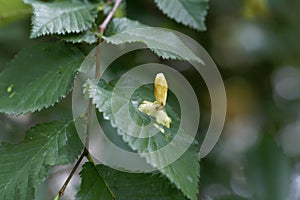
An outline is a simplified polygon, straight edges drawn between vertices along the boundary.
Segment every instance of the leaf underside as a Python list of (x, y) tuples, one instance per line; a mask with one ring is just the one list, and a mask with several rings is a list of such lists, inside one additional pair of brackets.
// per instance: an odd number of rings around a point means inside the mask
[(59, 38), (65, 40), (63, 41), (74, 43), (72, 44), (78, 43), (82, 43), (82, 42), (90, 44), (96, 43), (98, 40), (97, 36), (92, 32), (88, 30), (88, 31), (82, 33), (72, 34), (64, 35), (60, 35), (58, 36)]

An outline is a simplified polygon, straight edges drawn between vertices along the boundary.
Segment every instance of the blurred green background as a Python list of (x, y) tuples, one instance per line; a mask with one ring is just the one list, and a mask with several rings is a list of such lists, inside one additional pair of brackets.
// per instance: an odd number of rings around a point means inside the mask
[[(226, 199), (230, 200), (241, 199), (274, 200), (300, 200), (300, 164), (299, 160), (300, 148), (300, 0), (232, 0), (228, 1), (210, 0), (210, 7), (206, 21), (207, 31), (200, 33), (177, 23), (163, 15), (157, 8), (152, 0), (126, 0), (126, 9), (127, 17), (141, 22), (148, 25), (167, 28), (179, 31), (198, 41), (209, 53), (216, 63), (222, 75), (225, 84), (227, 95), (227, 117), (225, 127), (220, 140), (217, 145), (209, 156), (201, 160), (201, 171), (199, 199), (203, 200)], [(48, 37), (37, 39), (29, 39), (31, 9), (16, 0), (13, 7), (5, 7), (8, 0), (0, 0), (0, 71), (5, 67), (5, 63), (12, 59), (17, 52), (23, 48), (42, 42), (55, 40), (55, 38)], [(138, 63), (156, 60), (173, 66), (181, 72), (190, 82), (193, 86), (199, 99), (201, 111), (201, 119), (198, 138), (200, 141), (207, 128), (210, 116), (210, 100), (206, 86), (200, 75), (196, 74), (192, 67), (184, 63), (160, 60), (149, 53), (138, 53), (122, 58), (119, 62), (123, 67), (114, 69), (116, 74), (133, 66)], [(0, 141), (15, 142), (21, 140), (24, 134), (24, 130), (37, 123), (59, 118), (71, 116), (70, 97), (67, 98), (52, 108), (47, 109), (41, 112), (18, 117), (0, 115)], [(54, 184), (65, 177), (69, 168), (54, 168), (51, 173), (60, 175), (48, 179), (46, 184), (42, 186), (40, 192), (55, 193), (61, 184)], [(75, 189), (79, 181), (76, 177), (73, 181)], [(90, 49), (83, 44), (78, 46), (83, 49)], [(8, 9), (12, 9), (10, 13), (3, 12)], [(66, 199), (72, 198), (66, 194)], [(72, 193), (71, 188), (68, 193)]]

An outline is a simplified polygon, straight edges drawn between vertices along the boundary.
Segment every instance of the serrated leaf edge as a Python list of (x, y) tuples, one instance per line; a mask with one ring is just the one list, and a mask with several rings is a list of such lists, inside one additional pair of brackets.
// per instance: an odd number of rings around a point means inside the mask
[[(41, 28), (37, 31), (33, 32), (34, 24), (34, 23), (36, 20), (36, 16), (35, 14), (37, 10), (37, 7), (34, 6), (34, 4), (39, 4), (44, 5), (41, 3), (30, 3), (30, 5), (32, 5), (33, 10), (33, 14), (32, 18), (31, 23), (32, 28), (31, 29), (30, 38), (35, 38), (43, 36), (55, 34), (60, 35), (70, 34), (74, 33), (79, 33), (83, 31), (87, 30), (93, 26), (91, 25), (95, 22), (97, 15), (97, 11), (96, 13), (94, 17), (93, 21), (90, 22), (90, 26), (89, 24), (87, 27), (76, 30), (71, 31), (65, 30), (64, 30), (60, 32), (52, 32), (48, 31), (41, 33), (39, 33)], [(93, 7), (89, 8), (89, 12), (96, 11), (98, 10), (95, 8), (97, 7), (91, 8)], [(79, 10), (84, 8), (85, 7), (81, 7)], [(42, 25), (45, 26), (47, 25)]]
[[(205, 24), (203, 21), (203, 29), (202, 27), (193, 25), (185, 21), (186, 20), (176, 18), (170, 15), (170, 13), (166, 12), (162, 6), (162, 5), (158, 3), (158, 0), (154, 0), (156, 5), (163, 14), (167, 15), (169, 18), (174, 20), (178, 23), (182, 24), (186, 26), (194, 29), (198, 31), (206, 31), (207, 29)], [(207, 14), (207, 9), (210, 7), (207, 5), (204, 15), (204, 16), (208, 15)], [(194, 22), (194, 24), (198, 24), (198, 23), (193, 17), (192, 19)], [(204, 22), (205, 21), (205, 17), (204, 17), (203, 16), (203, 20)], [(208, 2), (208, 0), (205, 1)]]

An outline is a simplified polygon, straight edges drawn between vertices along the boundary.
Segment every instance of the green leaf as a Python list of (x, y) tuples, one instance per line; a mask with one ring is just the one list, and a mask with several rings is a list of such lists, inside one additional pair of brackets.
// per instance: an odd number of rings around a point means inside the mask
[(31, 6), (26, 5), (21, 1), (23, 0), (12, 0), (6, 1), (8, 0), (0, 0), (0, 27), (5, 25), (16, 20), (23, 19), (24, 19), (25, 16), (29, 15), (32, 11), (33, 10), (29, 7)]
[(90, 44), (96, 43), (98, 39), (96, 35), (92, 32), (88, 30), (88, 31), (82, 33), (74, 34), (64, 35), (60, 35), (59, 38), (60, 38), (66, 41), (66, 42), (70, 42), (74, 44), (75, 43), (80, 43), (84, 42)]
[(182, 194), (182, 193), (175, 188), (164, 178), (157, 174), (155, 176), (154, 174), (132, 173), (123, 172), (112, 169), (102, 165), (95, 165), (91, 163), (87, 163), (83, 166), (83, 170), (81, 171), (82, 183), (79, 191), (76, 196), (76, 200), (90, 199), (107, 200), (111, 199), (120, 200), (137, 200), (141, 199), (146, 200), (182, 200), (186, 199)]
[(203, 61), (193, 53), (193, 52), (175, 33), (170, 31), (166, 29), (162, 29), (150, 27), (142, 24), (136, 21), (131, 20), (126, 18), (116, 18), (113, 19), (103, 37), (106, 42), (117, 45), (125, 43), (140, 42), (144, 43), (149, 48), (156, 54), (161, 57), (165, 59), (177, 59), (191, 61), (195, 61), (203, 64)]
[(171, 0), (173, 1), (167, 0), (155, 0), (155, 2), (159, 8), (164, 14), (178, 22), (191, 27), (197, 30), (206, 30), (206, 27), (204, 23), (208, 8), (208, 0)]
[(258, 144), (249, 151), (246, 158), (246, 167), (245, 169), (249, 186), (249, 188), (253, 195), (253, 199), (260, 200), (272, 199), (273, 200), (279, 200), (286, 199), (290, 190), (290, 186), (292, 174), (292, 167), (290, 162), (288, 158), (277, 145), (273, 140), (273, 138), (265, 135)]
[(56, 34), (77, 33), (81, 32), (90, 28), (94, 22), (97, 15), (97, 4), (88, 4), (77, 2), (64, 1), (62, 2), (53, 2), (49, 3), (37, 2), (32, 3), (33, 10), (33, 14), (32, 23), (33, 25), (31, 33), (31, 38), (39, 37), (39, 36), (51, 34)]
[(28, 200), (34, 199), (34, 191), (40, 183), (45, 180), (47, 172), (51, 166), (73, 163), (82, 150), (83, 146), (80, 139), (77, 134), (73, 121), (56, 121), (51, 123), (41, 124), (36, 126), (27, 131), (24, 141), (16, 145), (4, 144), (0, 144), (0, 199), (7, 200)]
[[(197, 149), (191, 146), (188, 149), (178, 160), (169, 165), (165, 165), (170, 159), (167, 155), (158, 150), (168, 145), (170, 149), (170, 152), (174, 153), (182, 150), (181, 148), (186, 141), (191, 141), (191, 138), (182, 130), (178, 128), (180, 124), (180, 117), (168, 106), (166, 106), (166, 111), (173, 121), (170, 129), (164, 128), (165, 133), (159, 133), (153, 136), (145, 138), (141, 138), (130, 136), (118, 126), (113, 116), (111, 104), (113, 83), (107, 83), (102, 79), (98, 84), (93, 81), (89, 81), (87, 85), (90, 97), (100, 112), (103, 112), (104, 118), (109, 119), (112, 125), (118, 129), (118, 134), (122, 136), (123, 139), (132, 149), (137, 151), (141, 156), (145, 158), (147, 162), (156, 168), (160, 168), (159, 171), (163, 174), (180, 189), (181, 189), (186, 196), (193, 200), (197, 200), (199, 174), (200, 170), (198, 153)], [(138, 110), (139, 104), (144, 100), (153, 100), (153, 91), (146, 87), (143, 87), (133, 94), (132, 97), (129, 111), (136, 124), (142, 125), (151, 122), (154, 120)], [(123, 119), (119, 119), (121, 123), (126, 124), (128, 130), (135, 135), (140, 134), (140, 130), (132, 123), (128, 123), (128, 120), (121, 118)], [(134, 80), (132, 79), (122, 82), (122, 88), (130, 89), (135, 87)], [(116, 102), (125, 98), (123, 91), (116, 91)], [(122, 111), (128, 105), (119, 103), (117, 112)], [(147, 154), (150, 152), (156, 152), (152, 154)], [(167, 167), (161, 168), (158, 166), (165, 166)], [(151, 130), (157, 132), (157, 129)], [(148, 132), (149, 136), (152, 133)], [(176, 133), (178, 137), (175, 137)]]
[(42, 44), (22, 50), (17, 55), (0, 74), (0, 112), (17, 115), (42, 109), (53, 105), (66, 95), (71, 90), (76, 71), (79, 68), (84, 56), (81, 51), (74, 47), (61, 43), (55, 43), (53, 44)]
[(81, 181), (81, 185), (79, 190), (76, 195), (76, 200), (86, 200), (90, 199), (105, 200), (116, 199), (116, 198), (110, 187), (106, 182), (104, 175), (103, 177), (103, 172), (99, 170), (100, 166), (96, 167), (93, 163), (85, 163), (81, 172), (80, 171)]

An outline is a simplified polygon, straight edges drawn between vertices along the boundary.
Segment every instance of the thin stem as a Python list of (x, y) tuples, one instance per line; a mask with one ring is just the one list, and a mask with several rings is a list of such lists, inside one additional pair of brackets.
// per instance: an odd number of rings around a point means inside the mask
[(65, 182), (59, 191), (58, 195), (60, 196), (58, 197), (62, 197), (64, 194), (65, 190), (71, 179), (76, 171), (82, 160), (87, 154), (88, 156), (88, 150), (85, 148), (80, 157), (77, 161), (75, 165), (69, 175)]
[[(98, 45), (97, 47), (96, 58), (96, 66), (95, 77), (98, 81), (100, 78), (100, 74), (101, 58), (101, 44)], [(101, 43), (102, 37), (99, 39), (99, 43), (100, 43)]]
[(107, 16), (103, 22), (99, 27), (99, 30), (100, 34), (103, 34), (107, 26), (111, 20), (116, 11), (120, 5), (122, 1), (123, 0), (116, 0), (113, 8)]
[[(107, 27), (109, 23), (112, 19), (112, 18), (120, 5), (122, 1), (123, 0), (116, 0), (114, 5), (112, 9), (106, 17), (105, 19), (99, 27), (100, 36), (99, 41), (100, 44), (102, 41), (102, 35), (104, 34), (105, 30)], [(98, 45), (96, 55), (96, 66), (95, 77), (98, 81), (100, 78), (100, 74), (101, 56), (101, 45)]]
[[(92, 103), (92, 99), (89, 99), (88, 106), (85, 114), (87, 115), (86, 136), (86, 142), (84, 150), (80, 157), (73, 168), (64, 184), (59, 191), (58, 195), (55, 198), (55, 200), (63, 196), (66, 188), (77, 169), (81, 162), (84, 157), (85, 157), (91, 162), (95, 165), (94, 161), (92, 157), (89, 152), (90, 128), (91, 130), (91, 117), (93, 104)], [(106, 17), (102, 24), (99, 27), (99, 31), (101, 35), (99, 39), (99, 43), (103, 42), (102, 41), (102, 36), (113, 16), (120, 5), (122, 1), (123, 0), (116, 0), (112, 10), (110, 12)], [(96, 55), (96, 63), (95, 78), (99, 80), (100, 79), (100, 75), (101, 55), (101, 47), (102, 46), (98, 45)]]
[(94, 163), (92, 164), (96, 165), (90, 153), (89, 152), (86, 156), (86, 158), (87, 158), (89, 162)]
[(85, 147), (88, 151), (89, 149), (89, 141), (90, 137), (91, 121), (92, 107), (93, 107), (92, 103), (92, 99), (89, 99), (88, 106), (86, 112), (87, 119), (86, 130), (86, 140)]

